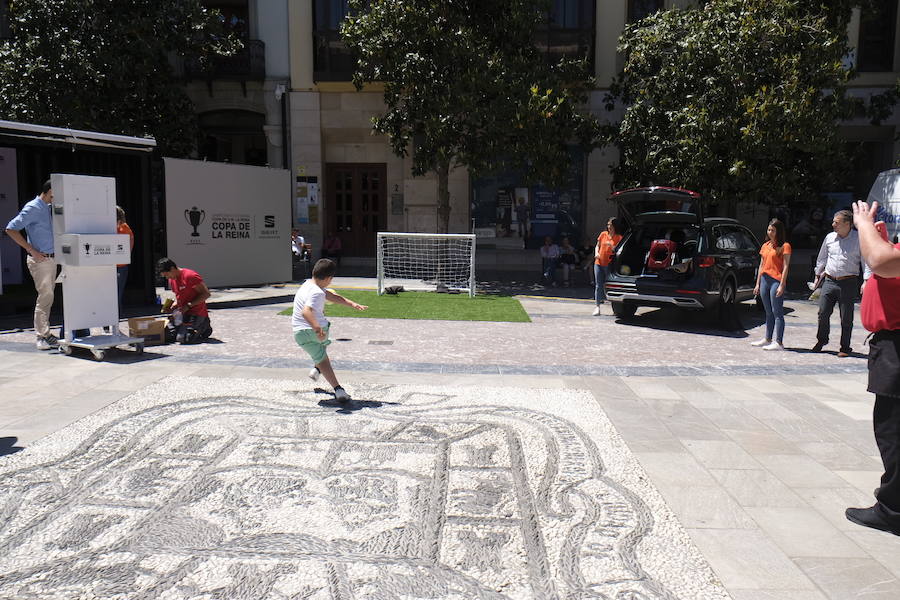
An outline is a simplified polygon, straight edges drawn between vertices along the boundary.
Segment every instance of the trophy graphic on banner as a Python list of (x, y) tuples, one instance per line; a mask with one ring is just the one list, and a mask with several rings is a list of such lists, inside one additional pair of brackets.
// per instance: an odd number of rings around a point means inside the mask
[(205, 219), (205, 211), (199, 209), (195, 206), (188, 210), (186, 209), (184, 213), (187, 221), (193, 228), (193, 232), (191, 233), (191, 237), (200, 237), (197, 229), (200, 224), (202, 224)]

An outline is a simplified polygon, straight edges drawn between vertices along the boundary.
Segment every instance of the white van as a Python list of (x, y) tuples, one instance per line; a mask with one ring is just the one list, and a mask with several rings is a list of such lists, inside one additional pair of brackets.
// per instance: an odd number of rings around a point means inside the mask
[(879, 208), (877, 219), (886, 222), (889, 240), (896, 241), (894, 236), (900, 236), (900, 169), (893, 169), (879, 173), (873, 185), (867, 199), (870, 206), (873, 201), (879, 202)]

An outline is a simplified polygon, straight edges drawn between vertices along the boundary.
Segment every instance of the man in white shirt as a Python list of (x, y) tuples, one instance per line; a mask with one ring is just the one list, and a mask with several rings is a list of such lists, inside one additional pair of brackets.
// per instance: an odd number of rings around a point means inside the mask
[(854, 316), (854, 304), (865, 285), (865, 281), (860, 284), (859, 275), (861, 269), (865, 280), (871, 276), (871, 271), (862, 257), (858, 233), (853, 227), (853, 215), (848, 209), (835, 213), (832, 223), (833, 232), (826, 236), (817, 258), (816, 269), (817, 285), (821, 283), (822, 290), (819, 304), (817, 342), (811, 351), (818, 352), (828, 344), (830, 332), (830, 320), (835, 304), (839, 304), (839, 310), (841, 318), (841, 339), (838, 357), (847, 357), (853, 351), (850, 345)]
[(293, 229), (291, 232), (291, 246), (293, 254), (302, 259), (306, 252), (306, 246), (304, 237), (300, 235), (298, 229)]

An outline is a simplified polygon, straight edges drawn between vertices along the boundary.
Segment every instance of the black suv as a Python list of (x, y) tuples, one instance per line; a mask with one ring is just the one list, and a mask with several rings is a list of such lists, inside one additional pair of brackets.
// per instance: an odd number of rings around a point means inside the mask
[(663, 187), (646, 187), (615, 192), (609, 199), (618, 203), (621, 218), (625, 219), (630, 228), (616, 248), (605, 287), (614, 315), (624, 319), (633, 317), (638, 306), (678, 306), (691, 309), (717, 309), (724, 320), (733, 315), (735, 304), (753, 297), (759, 258), (760, 244), (750, 230), (732, 218), (703, 218), (700, 194), (682, 189)]

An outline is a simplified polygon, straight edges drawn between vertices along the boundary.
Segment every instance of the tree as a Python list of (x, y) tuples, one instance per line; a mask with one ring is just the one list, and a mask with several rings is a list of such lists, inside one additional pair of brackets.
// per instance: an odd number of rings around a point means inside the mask
[(230, 53), (238, 43), (226, 33), (218, 12), (204, 9), (198, 0), (15, 0), (10, 4), (9, 15), (12, 38), (0, 41), (0, 118), (143, 137), (149, 135), (155, 137), (161, 151), (172, 156), (187, 156), (196, 142), (196, 119), (191, 102), (174, 72), (170, 58), (190, 58), (203, 61), (212, 53)]
[(436, 173), (438, 181), (438, 213), (441, 232), (448, 232), (450, 211), (448, 176), (453, 168), (467, 167), (475, 174), (487, 174), (510, 168), (522, 168), (531, 178), (551, 185), (562, 181), (569, 167), (568, 144), (575, 143), (589, 151), (600, 132), (596, 121), (580, 109), (586, 99), (586, 85), (590, 83), (585, 61), (562, 60), (551, 63), (532, 43), (535, 29), (547, 20), (549, 3), (544, 0), (350, 0), (352, 16), (342, 23), (341, 36), (359, 58), (353, 81), (359, 91), (368, 82), (383, 82), (386, 113), (372, 120), (374, 131), (388, 136), (394, 153), (405, 157), (414, 144), (412, 174)]
[(611, 87), (610, 108), (617, 101), (626, 105), (621, 123), (608, 129), (609, 139), (620, 148), (622, 162), (613, 170), (618, 185), (662, 183), (696, 189), (721, 206), (723, 214), (734, 214), (738, 200), (776, 205), (834, 185), (847, 164), (838, 130), (839, 121), (850, 116), (852, 106), (845, 96), (845, 87), (852, 74), (841, 63), (848, 50), (845, 31), (850, 2), (833, 2), (828, 10), (814, 10), (824, 3), (811, 0), (711, 0), (702, 8), (664, 11), (627, 28), (618, 48), (626, 58), (624, 68)]

